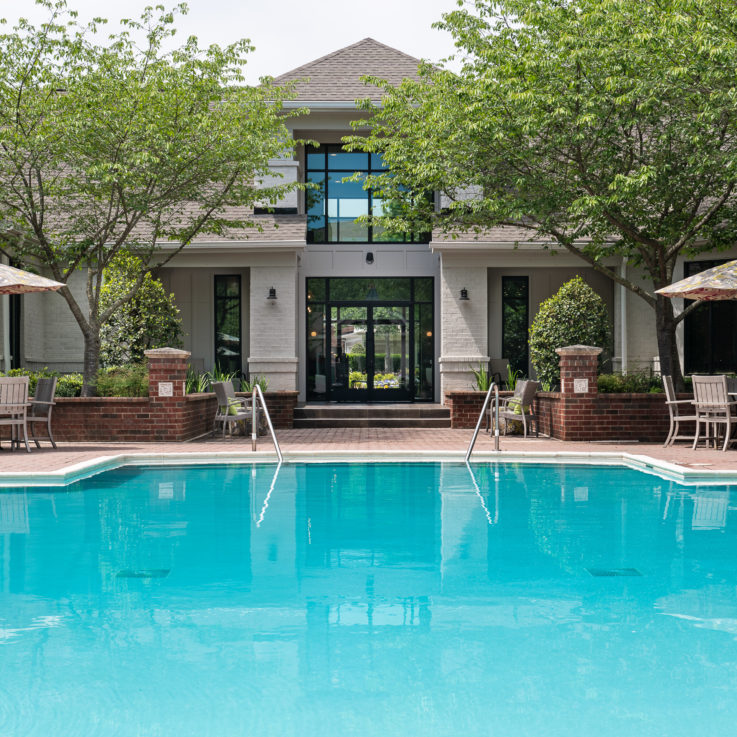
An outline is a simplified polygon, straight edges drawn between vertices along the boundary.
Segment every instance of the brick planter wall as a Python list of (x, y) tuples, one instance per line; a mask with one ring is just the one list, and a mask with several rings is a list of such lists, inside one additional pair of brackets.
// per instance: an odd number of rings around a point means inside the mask
[[(56, 398), (52, 416), (52, 430), (56, 440), (76, 442), (130, 442), (183, 441), (201, 436), (212, 431), (217, 399), (213, 393), (184, 395), (188, 352), (172, 349), (157, 349), (146, 353), (149, 363), (149, 396), (130, 398), (112, 397)], [(265, 399), (275, 429), (291, 429), (299, 392), (293, 391), (265, 392)], [(37, 434), (41, 440), (45, 435), (45, 428), (37, 427)], [(250, 396), (240, 392), (237, 396)]]
[[(625, 441), (664, 442), (669, 426), (669, 416), (664, 394), (599, 394), (597, 384), (597, 362), (600, 349), (584, 346), (571, 346), (558, 349), (560, 357), (562, 390), (558, 392), (540, 392), (536, 395), (535, 407), (540, 433), (563, 440), (576, 441)], [(474, 428), (486, 393), (469, 391), (452, 391), (445, 394), (445, 404), (450, 410), (452, 428)], [(682, 423), (680, 433), (687, 434), (693, 430), (693, 424)], [(692, 395), (682, 394), (678, 399), (690, 399)]]
[[(444, 396), (445, 400), (444, 404), (450, 410), (451, 428), (456, 429), (471, 429), (475, 428), (487, 392), (473, 391), (447, 391)], [(509, 396), (513, 393), (508, 391), (502, 391), (499, 396)], [(486, 426), (484, 422), (482, 429)]]

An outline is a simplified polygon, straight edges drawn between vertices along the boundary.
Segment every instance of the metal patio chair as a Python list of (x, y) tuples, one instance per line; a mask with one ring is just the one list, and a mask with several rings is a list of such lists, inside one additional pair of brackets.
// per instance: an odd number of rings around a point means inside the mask
[(53, 448), (57, 447), (52, 434), (51, 427), (51, 419), (53, 407), (55, 406), (54, 398), (57, 381), (56, 377), (38, 379), (33, 399), (30, 401), (31, 409), (26, 419), (30, 426), (32, 438), (38, 448), (40, 448), (39, 441), (36, 436), (35, 429), (37, 423), (46, 423), (48, 437)]
[(697, 447), (700, 437), (702, 423), (706, 426), (707, 436), (704, 440), (708, 443), (712, 435), (716, 442), (721, 425), (723, 427), (724, 435), (723, 452), (732, 443), (737, 443), (737, 438), (731, 438), (732, 429), (737, 423), (737, 401), (730, 401), (726, 376), (701, 376), (695, 375), (692, 377), (694, 394), (694, 404), (696, 412), (696, 431), (693, 443), (693, 449)]
[(212, 386), (217, 399), (217, 409), (215, 414), (213, 431), (217, 430), (217, 423), (222, 424), (223, 438), (227, 427), (231, 436), (233, 425), (242, 422), (248, 422), (252, 416), (252, 399), (243, 397), (236, 397), (232, 382), (226, 381), (224, 382), (213, 382)]
[(693, 443), (694, 435), (683, 435), (679, 434), (680, 426), (680, 422), (696, 422), (697, 418), (694, 408), (693, 400), (689, 399), (678, 400), (674, 388), (672, 377), (668, 375), (663, 375), (662, 377), (666, 398), (666, 405), (669, 411), (670, 427), (665, 441), (663, 447), (667, 447), (677, 440), (687, 440)]
[[(528, 428), (534, 421), (535, 433), (539, 437), (539, 428), (537, 416), (534, 412), (533, 402), (539, 386), (539, 382), (532, 380), (517, 380), (513, 397), (505, 397), (500, 400), (499, 417), (507, 421), (517, 421), (522, 423), (523, 429), (523, 435), (526, 439), (528, 432)], [(487, 411), (487, 428), (491, 427), (492, 417), (492, 406)]]

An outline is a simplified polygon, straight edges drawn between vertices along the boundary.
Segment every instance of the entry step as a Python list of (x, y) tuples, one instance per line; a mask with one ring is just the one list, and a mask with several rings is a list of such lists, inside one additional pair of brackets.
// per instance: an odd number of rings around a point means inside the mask
[(441, 405), (435, 404), (307, 404), (294, 410), (294, 428), (337, 428), (360, 427), (419, 427), (450, 428), (450, 411)]

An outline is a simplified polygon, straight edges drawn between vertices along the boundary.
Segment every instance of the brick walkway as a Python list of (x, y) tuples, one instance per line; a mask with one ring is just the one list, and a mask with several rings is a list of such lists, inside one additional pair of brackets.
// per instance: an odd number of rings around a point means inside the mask
[[(357, 428), (353, 429), (303, 429), (278, 431), (278, 439), (286, 456), (293, 451), (448, 451), (464, 453), (472, 435), (472, 430), (386, 428)], [(103, 456), (161, 453), (218, 452), (250, 452), (250, 438), (236, 437), (232, 439), (207, 439), (183, 443), (61, 443), (56, 451), (46, 443), (29, 454), (24, 451), (9, 452), (6, 442), (0, 454), (0, 472), (41, 472), (58, 470)], [(563, 442), (554, 439), (501, 437), (501, 451), (574, 453), (619, 452), (648, 456), (690, 468), (709, 470), (737, 470), (737, 450), (732, 449), (725, 452), (707, 449), (693, 450), (682, 444), (664, 450), (660, 444)], [(477, 450), (493, 451), (493, 440), (483, 432), (477, 440)], [(273, 448), (270, 439), (260, 438), (258, 450), (269, 451)]]

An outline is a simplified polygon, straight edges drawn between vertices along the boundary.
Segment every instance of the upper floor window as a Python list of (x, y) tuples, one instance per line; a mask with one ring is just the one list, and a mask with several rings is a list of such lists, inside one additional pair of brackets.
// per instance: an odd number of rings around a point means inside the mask
[(345, 151), (339, 143), (306, 148), (306, 181), (318, 185), (306, 191), (307, 243), (322, 243), (421, 242), (428, 240), (400, 233), (391, 232), (384, 227), (357, 222), (357, 218), (364, 216), (382, 216), (384, 206), (382, 200), (369, 189), (364, 189), (362, 181), (343, 181), (357, 172), (364, 176), (384, 172), (386, 168), (380, 155)]

